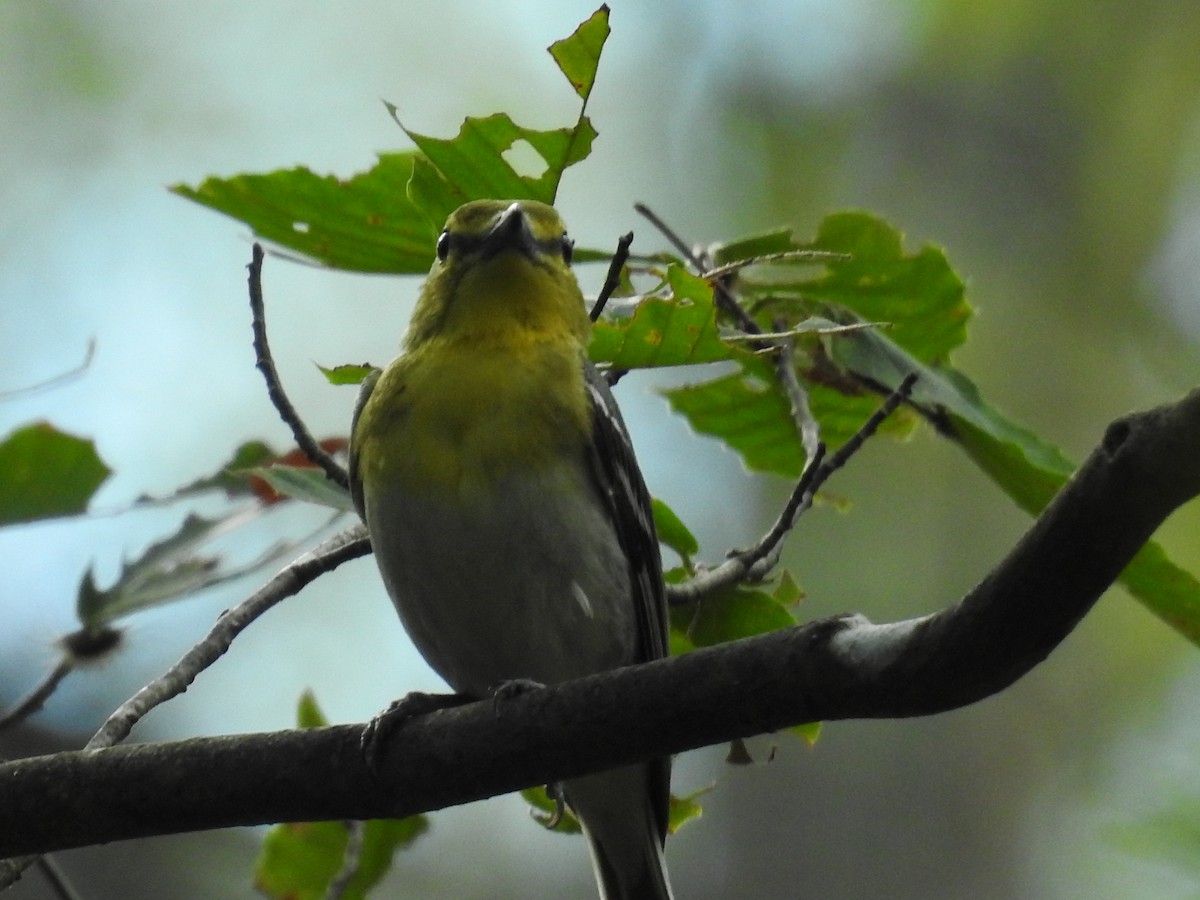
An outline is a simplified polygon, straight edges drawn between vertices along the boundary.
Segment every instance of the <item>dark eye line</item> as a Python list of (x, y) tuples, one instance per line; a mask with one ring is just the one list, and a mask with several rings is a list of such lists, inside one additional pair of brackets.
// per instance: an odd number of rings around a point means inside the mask
[[(485, 240), (482, 236), (458, 234), (444, 229), (437, 240), (436, 251), (438, 259), (444, 262), (453, 253), (457, 255), (469, 255)], [(545, 239), (537, 242), (536, 246), (539, 254), (560, 257), (569, 265), (573, 255), (574, 242), (565, 232), (558, 237)]]

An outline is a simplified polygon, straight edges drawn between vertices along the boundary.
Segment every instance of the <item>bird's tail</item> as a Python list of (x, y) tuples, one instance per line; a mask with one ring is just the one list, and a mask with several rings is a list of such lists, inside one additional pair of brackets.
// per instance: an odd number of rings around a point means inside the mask
[(609, 771), (565, 782), (563, 786), (566, 799), (581, 823), (588, 842), (601, 900), (673, 900), (664, 860), (662, 829), (647, 765), (638, 765)]

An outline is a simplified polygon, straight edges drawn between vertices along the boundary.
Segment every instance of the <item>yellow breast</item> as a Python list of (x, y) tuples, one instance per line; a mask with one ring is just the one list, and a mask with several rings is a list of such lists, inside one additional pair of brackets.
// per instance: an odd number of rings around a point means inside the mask
[(503, 347), (471, 341), (470, 349), (433, 340), (393, 361), (380, 378), (359, 417), (355, 437), (359, 455), (359, 472), (367, 494), (373, 485), (398, 487), (416, 491), (433, 490), (462, 494), (482, 490), (516, 470), (539, 470), (568, 456), (579, 458), (591, 436), (589, 407), (577, 344), (505, 341)]

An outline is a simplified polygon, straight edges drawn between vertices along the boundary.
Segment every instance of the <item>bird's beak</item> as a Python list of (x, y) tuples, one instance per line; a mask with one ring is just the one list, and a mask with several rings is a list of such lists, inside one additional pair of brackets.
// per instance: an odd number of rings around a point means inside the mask
[(480, 250), (482, 258), (490, 258), (505, 250), (514, 250), (532, 258), (538, 250), (537, 242), (529, 226), (528, 220), (519, 203), (513, 203), (499, 216), (494, 225), (484, 238)]

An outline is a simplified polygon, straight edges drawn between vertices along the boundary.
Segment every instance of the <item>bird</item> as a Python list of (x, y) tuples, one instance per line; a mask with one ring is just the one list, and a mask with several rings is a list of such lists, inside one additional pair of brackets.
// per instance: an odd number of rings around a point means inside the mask
[[(461, 696), (483, 699), (521, 682), (552, 684), (668, 655), (668, 623), (660, 554), (649, 495), (609, 383), (586, 357), (592, 322), (571, 265), (573, 243), (556, 209), (533, 200), (474, 200), (453, 211), (436, 242), (436, 253), (396, 359), (364, 380), (353, 418), (349, 465), (352, 498), (368, 532), (384, 585), (410, 638), (431, 667)], [(601, 900), (670, 900), (672, 894), (663, 854), (668, 822), (670, 759), (666, 757), (564, 781), (560, 793), (585, 832)]]

